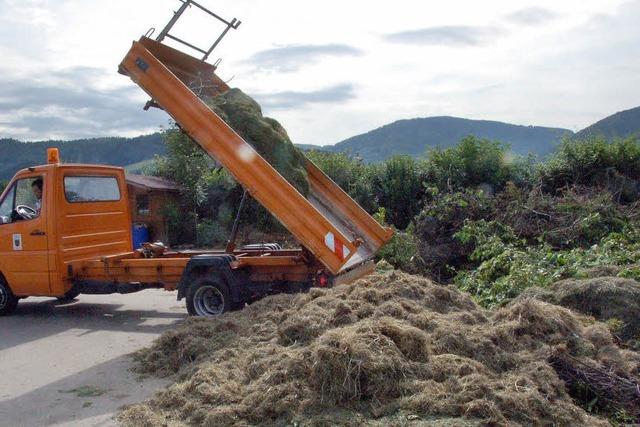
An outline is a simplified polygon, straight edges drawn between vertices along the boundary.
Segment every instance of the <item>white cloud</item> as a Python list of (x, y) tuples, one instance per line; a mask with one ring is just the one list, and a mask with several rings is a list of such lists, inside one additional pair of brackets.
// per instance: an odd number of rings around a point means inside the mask
[[(579, 129), (608, 114), (640, 104), (639, 72), (640, 2), (586, 0), (540, 1), (508, 0), (429, 2), (418, 0), (351, 2), (328, 0), (321, 2), (238, 0), (231, 2), (200, 1), (225, 17), (236, 17), (244, 21), (238, 30), (230, 33), (210, 59), (224, 58), (218, 74), (264, 102), (264, 110), (283, 123), (296, 143), (332, 143), (398, 119), (434, 115), (450, 115)], [(132, 42), (151, 27), (161, 28), (180, 4), (177, 0), (0, 0), (0, 56), (0, 137), (42, 138), (136, 134), (167, 123), (168, 117), (163, 112), (142, 112), (145, 94), (127, 78), (116, 73), (117, 66)], [(204, 47), (215, 39), (223, 28), (190, 10), (186, 20), (175, 28), (175, 34)]]

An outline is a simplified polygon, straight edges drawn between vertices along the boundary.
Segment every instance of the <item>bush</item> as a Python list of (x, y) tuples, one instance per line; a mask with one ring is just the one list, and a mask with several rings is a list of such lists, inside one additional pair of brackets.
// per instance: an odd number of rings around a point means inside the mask
[(520, 186), (528, 185), (533, 172), (533, 158), (524, 159), (513, 155), (508, 146), (499, 142), (469, 136), (453, 147), (444, 149), (438, 148), (430, 150), (427, 154), (426, 170), (427, 174), (426, 179), (429, 184), (435, 186), (441, 191), (453, 192), (481, 186), (486, 190), (490, 189), (490, 192), (500, 191), (510, 180)]
[(196, 217), (194, 213), (174, 203), (169, 203), (163, 207), (161, 214), (166, 219), (168, 235), (168, 243), (171, 245), (193, 244), (196, 240)]
[[(468, 221), (456, 237), (461, 243), (475, 247), (469, 259), (479, 263), (478, 267), (472, 271), (459, 272), (454, 281), (460, 288), (472, 294), (480, 304), (490, 307), (504, 304), (521, 293), (524, 289), (534, 286), (545, 287), (561, 279), (575, 277), (582, 277), (585, 270), (606, 266), (632, 266), (640, 262), (640, 226), (630, 225), (619, 233), (611, 233), (599, 243), (588, 248), (577, 248), (569, 250), (557, 251), (545, 242), (535, 246), (528, 246), (526, 241), (518, 238), (511, 228), (495, 221)], [(623, 268), (623, 273), (630, 270)]]
[(518, 236), (533, 244), (542, 240), (556, 249), (587, 247), (598, 242), (612, 232), (619, 232), (624, 228), (630, 215), (631, 208), (622, 206), (614, 202), (610, 193), (586, 187), (570, 188), (555, 195), (545, 194), (538, 188), (523, 190), (508, 184), (505, 191), (496, 196), (492, 218), (510, 226)]
[(167, 157), (157, 158), (155, 170), (156, 174), (167, 178), (179, 184), (182, 188), (181, 196), (186, 208), (193, 211), (205, 201), (207, 196), (206, 188), (208, 179), (218, 165), (198, 144), (175, 126), (163, 133), (167, 148)]
[(386, 209), (389, 222), (399, 229), (405, 229), (420, 210), (424, 193), (422, 174), (418, 161), (408, 156), (394, 156), (376, 167), (373, 179), (373, 186), (380, 206)]
[(197, 223), (197, 245), (203, 247), (210, 247), (219, 246), (227, 241), (229, 237), (229, 234), (226, 228), (222, 226), (220, 222), (209, 219), (205, 219)]
[(598, 137), (582, 141), (566, 139), (549, 159), (538, 167), (538, 178), (545, 191), (554, 192), (568, 186), (580, 185), (605, 188), (615, 195), (618, 201), (626, 202), (637, 200), (640, 195), (640, 190), (638, 182), (640, 178), (640, 143), (636, 138), (618, 139), (610, 142), (602, 137)]
[(416, 271), (416, 265), (421, 265), (420, 261), (416, 258), (418, 257), (417, 242), (410, 226), (406, 232), (396, 230), (395, 234), (392, 238), (376, 255), (376, 261), (385, 260), (395, 268), (410, 272)]
[(483, 219), (491, 213), (491, 204), (490, 199), (484, 192), (477, 190), (469, 190), (453, 193), (440, 193), (437, 189), (431, 188), (427, 196), (429, 200), (415, 220), (415, 236), (417, 240), (418, 251), (425, 273), (439, 280), (446, 280), (452, 277), (456, 269), (467, 264), (470, 251), (466, 245), (459, 240), (454, 238), (454, 234), (461, 229), (467, 219)]

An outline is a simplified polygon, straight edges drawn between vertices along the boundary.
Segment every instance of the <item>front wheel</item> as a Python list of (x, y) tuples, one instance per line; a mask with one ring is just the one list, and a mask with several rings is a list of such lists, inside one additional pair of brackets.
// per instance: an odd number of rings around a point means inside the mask
[(222, 283), (215, 282), (209, 279), (198, 279), (188, 289), (186, 293), (186, 304), (188, 313), (193, 316), (212, 317), (219, 316), (231, 309), (231, 304), (228, 287)]
[(17, 306), (19, 300), (13, 293), (5, 281), (0, 277), (0, 316), (11, 314)]

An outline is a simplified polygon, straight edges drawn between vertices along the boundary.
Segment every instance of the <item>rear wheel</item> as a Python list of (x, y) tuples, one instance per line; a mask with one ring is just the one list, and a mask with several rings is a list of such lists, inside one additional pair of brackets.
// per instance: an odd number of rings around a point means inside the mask
[(19, 300), (13, 293), (4, 279), (0, 276), (0, 316), (10, 314), (14, 311), (17, 306)]
[(186, 305), (189, 314), (194, 316), (211, 317), (219, 316), (231, 309), (231, 304), (228, 287), (224, 284), (207, 279), (198, 279), (188, 289), (186, 293)]

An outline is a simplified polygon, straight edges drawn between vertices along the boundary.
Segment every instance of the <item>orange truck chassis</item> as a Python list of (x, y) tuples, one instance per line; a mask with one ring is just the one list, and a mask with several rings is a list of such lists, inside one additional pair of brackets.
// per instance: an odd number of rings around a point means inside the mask
[(183, 252), (132, 249), (131, 222), (124, 172), (120, 167), (62, 164), (55, 148), (48, 151), (48, 164), (19, 171), (0, 197), (0, 314), (11, 313), (21, 298), (32, 296), (74, 297), (80, 293), (95, 294), (128, 293), (154, 287), (178, 291), (178, 300), (186, 298), (187, 309), (192, 315), (214, 316), (239, 307), (272, 293), (302, 291), (312, 286), (328, 286), (349, 282), (373, 271), (373, 256), (392, 236), (392, 230), (379, 224), (328, 177), (309, 160), (306, 165), (311, 191), (305, 198), (190, 89), (197, 83), (201, 95), (214, 96), (230, 89), (216, 74), (214, 66), (147, 37), (133, 43), (118, 70), (130, 78), (153, 99), (149, 104), (164, 109), (190, 137), (230, 172), (247, 192), (275, 216), (300, 243), (300, 249), (286, 250), (275, 244), (251, 245), (228, 251)]

